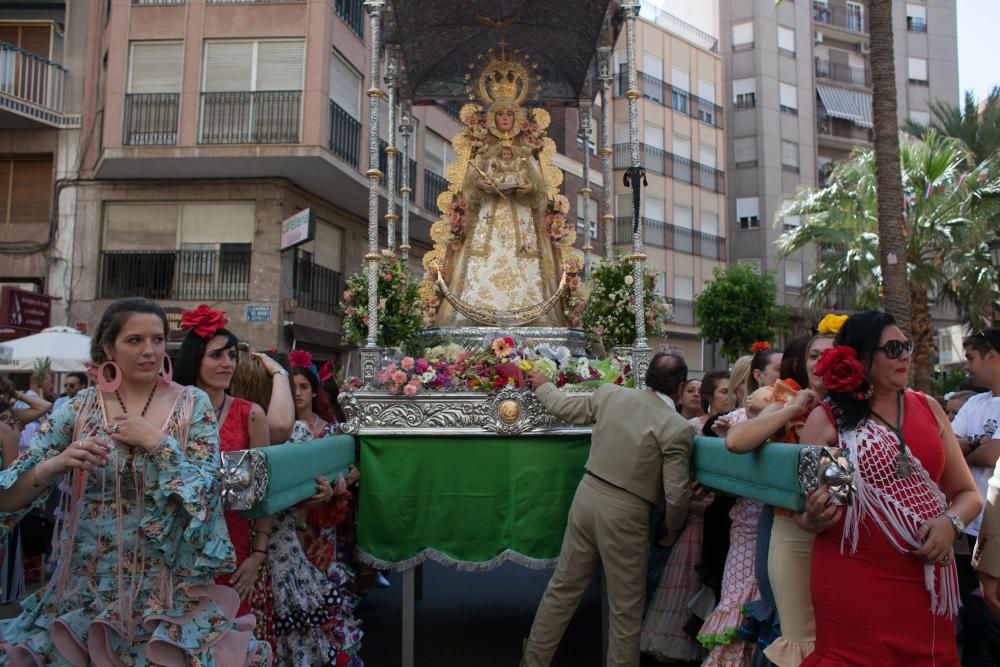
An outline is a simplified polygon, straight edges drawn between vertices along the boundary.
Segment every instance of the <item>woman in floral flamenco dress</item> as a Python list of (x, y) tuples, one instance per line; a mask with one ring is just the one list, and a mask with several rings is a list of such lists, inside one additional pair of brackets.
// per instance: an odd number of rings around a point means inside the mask
[(253, 617), (237, 618), (239, 595), (231, 587), (215, 584), (214, 577), (235, 570), (235, 555), (223, 520), (216, 414), (203, 391), (173, 383), (164, 367), (167, 321), (161, 307), (140, 298), (113, 302), (96, 329), (91, 355), (100, 366), (100, 385), (81, 392), (43, 424), (29, 448), (0, 477), (0, 525), (7, 530), (32, 508), (43, 505), (58, 477), (65, 475), (71, 490), (59, 538), (58, 569), (49, 584), (22, 601), (22, 614), (2, 624), (2, 665), (118, 667), (122, 665), (230, 667), (271, 665), (270, 646), (253, 638)]

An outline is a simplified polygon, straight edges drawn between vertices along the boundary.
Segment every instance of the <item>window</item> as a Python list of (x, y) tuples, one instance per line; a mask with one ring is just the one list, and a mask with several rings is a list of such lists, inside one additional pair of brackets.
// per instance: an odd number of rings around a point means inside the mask
[[(597, 238), (598, 202), (591, 198), (588, 202), (588, 206), (587, 217), (590, 222), (590, 237), (592, 241)], [(576, 225), (580, 238), (582, 239), (584, 230), (583, 221), (584, 202), (588, 200), (579, 194), (577, 195), (576, 210), (577, 220)]]
[(270, 40), (233, 42), (221, 41), (205, 41), (205, 61), (203, 81), (203, 92), (302, 91), (303, 73), (304, 40)]
[(759, 201), (758, 197), (736, 198), (736, 216), (741, 230), (759, 229)]
[(782, 164), (785, 169), (797, 172), (799, 171), (799, 146), (797, 143), (783, 140), (781, 142)]
[(425, 169), (439, 176), (444, 176), (444, 172), (445, 166), (454, 160), (450, 145), (441, 137), (433, 132), (428, 130), (425, 134), (424, 139)]
[(782, 112), (797, 115), (798, 111), (797, 102), (797, 89), (794, 85), (783, 82), (779, 82), (779, 99), (780, 107)]
[(802, 262), (795, 260), (785, 260), (785, 286), (790, 289), (800, 289), (803, 284), (803, 271)]
[(927, 28), (926, 7), (921, 4), (907, 3), (906, 7), (907, 25), (908, 30), (914, 32), (926, 32)]
[(744, 165), (752, 165), (757, 163), (757, 150), (756, 137), (744, 137), (734, 139), (734, 150), (733, 148), (734, 161), (737, 166)]
[(762, 274), (762, 264), (760, 259), (754, 258), (746, 258), (737, 260), (737, 264), (747, 266), (751, 268), (754, 272), (758, 274)]
[(848, 28), (855, 32), (864, 32), (864, 9), (863, 5), (857, 2), (847, 1), (847, 18)]
[(931, 115), (928, 111), (912, 110), (909, 113), (909, 119), (913, 122), (925, 126), (929, 125), (931, 119)]
[(671, 108), (683, 114), (690, 115), (690, 75), (688, 71), (677, 67), (671, 67)]
[(683, 252), (693, 252), (693, 225), (692, 208), (675, 204), (673, 208), (674, 244), (674, 249)]
[(733, 88), (734, 104), (737, 109), (745, 109), (755, 107), (755, 78), (744, 78), (733, 80)]
[(707, 167), (715, 169), (717, 165), (716, 156), (716, 151), (714, 146), (702, 143), (699, 146), (699, 155), (698, 162)]
[(710, 212), (702, 210), (700, 220), (700, 231), (703, 234), (719, 237), (719, 218), (718, 213)]
[(672, 139), (672, 151), (675, 155), (683, 158), (689, 160), (691, 159), (692, 146), (690, 137), (674, 133)]
[(908, 79), (911, 84), (923, 85), (927, 85), (928, 81), (928, 64), (926, 59), (922, 58), (908, 57)]
[(791, 54), (794, 56), (795, 50), (795, 33), (793, 29), (782, 26), (778, 26), (777, 36), (778, 42), (778, 48)]
[(732, 25), (732, 36), (734, 49), (741, 47), (752, 47), (754, 40), (754, 31), (752, 21), (740, 23)]
[[(643, 217), (653, 220), (662, 222), (665, 221), (665, 200), (662, 198), (649, 196), (644, 199), (645, 212)], [(629, 208), (632, 206), (629, 203)]]
[(664, 149), (664, 131), (663, 127), (644, 122), (643, 130), (644, 134), (644, 143), (647, 145), (661, 150)]
[(626, 121), (615, 121), (613, 131), (613, 143), (622, 144), (627, 144), (629, 141), (629, 123)]
[(315, 227), (315, 240), (307, 244), (303, 244), (302, 248), (313, 253), (314, 264), (342, 273), (342, 253), (344, 230), (338, 227), (317, 220)]
[(790, 198), (782, 201), (781, 209), (782, 213), (781, 220), (782, 218), (782, 225), (783, 231), (789, 231), (798, 227), (801, 225), (801, 216), (785, 214), (783, 212), (791, 206), (793, 202)]
[(362, 76), (342, 58), (338, 53), (334, 52), (331, 63), (330, 97), (333, 102), (355, 120), (360, 120), (360, 110), (362, 95)]
[(647, 77), (654, 79), (655, 81), (646, 80), (642, 82), (641, 88), (645, 97), (659, 103), (663, 103), (663, 89), (661, 83), (663, 79), (663, 61), (658, 57), (644, 52), (642, 58), (642, 73)]
[(131, 42), (130, 65), (128, 77), (128, 94), (136, 94), (179, 93), (181, 88), (183, 53), (183, 44), (179, 42)]
[(715, 98), (716, 93), (714, 81), (702, 79), (698, 79), (698, 95), (701, 99), (698, 105), (698, 117), (700, 121), (707, 123), (711, 125), (715, 125), (716, 119)]
[(27, 223), (46, 224), (50, 222), (50, 211), (52, 194), (53, 160), (51, 156), (33, 158), (0, 159), (0, 219), (4, 224), (17, 223)]
[(684, 276), (674, 275), (674, 287), (673, 291), (674, 299), (684, 301), (693, 301), (694, 297), (694, 290), (693, 292), (694, 282), (693, 277), (689, 276)]

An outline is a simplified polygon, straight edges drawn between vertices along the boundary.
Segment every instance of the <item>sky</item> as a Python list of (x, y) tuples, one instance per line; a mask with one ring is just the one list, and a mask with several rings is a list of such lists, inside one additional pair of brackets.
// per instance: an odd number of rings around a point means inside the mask
[(1000, 70), (994, 57), (994, 41), (997, 37), (997, 30), (1000, 25), (1000, 0), (957, 0), (958, 34), (959, 47), (958, 51), (959, 65), (960, 95), (964, 98), (964, 91), (972, 89), (979, 101), (987, 96), (993, 86), (1000, 85)]

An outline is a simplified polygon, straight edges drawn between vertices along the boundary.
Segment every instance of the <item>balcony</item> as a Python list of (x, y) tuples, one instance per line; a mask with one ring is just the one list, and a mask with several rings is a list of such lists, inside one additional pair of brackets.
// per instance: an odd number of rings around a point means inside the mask
[(338, 272), (314, 262), (312, 253), (297, 249), (294, 257), (293, 276), (293, 290), (294, 298), (298, 306), (305, 309), (328, 314), (336, 314), (340, 304), (342, 287), (342, 274)]
[(176, 145), (178, 125), (180, 95), (176, 93), (151, 93), (147, 94), (126, 94), (124, 115), (123, 144), (131, 146)]
[(336, 13), (353, 32), (359, 37), (363, 37), (363, 29), (364, 9), (362, 0), (334, 0), (334, 8)]
[(433, 213), (438, 212), (437, 201), (438, 196), (443, 192), (448, 189), (448, 183), (447, 179), (429, 170), (424, 170), (424, 208)]
[(64, 116), (64, 91), (66, 70), (63, 66), (6, 42), (0, 41), (0, 128), (31, 127), (40, 124), (52, 127), (78, 126), (79, 116), (70, 117)]
[[(719, 259), (725, 257), (725, 238), (692, 230), (691, 228), (677, 226), (659, 220), (643, 217), (643, 238), (645, 245), (658, 248), (662, 248), (699, 256), (708, 259)], [(615, 244), (623, 244), (632, 243), (632, 217), (617, 217), (615, 227)]]
[(831, 5), (827, 3), (821, 3), (813, 2), (813, 19), (815, 23), (836, 28), (840, 30), (859, 35), (868, 34), (862, 7), (857, 5)]
[[(708, 100), (692, 94), (688, 91), (673, 86), (657, 78), (642, 72), (637, 72), (637, 86), (645, 98), (671, 108), (677, 112), (698, 120), (714, 127), (722, 128), (722, 111), (721, 107)], [(614, 93), (616, 98), (622, 98), (627, 90), (628, 84), (627, 75), (623, 73), (618, 73), (615, 78)]]
[(137, 296), (151, 299), (215, 301), (220, 300), (247, 300), (250, 280), (251, 250), (249, 244), (223, 244), (219, 250), (144, 250), (104, 251), (101, 256), (100, 283), (100, 298), (114, 299)]
[[(640, 160), (642, 165), (649, 172), (659, 174), (679, 181), (686, 182), (717, 193), (724, 193), (725, 189), (724, 172), (647, 144), (640, 144)], [(614, 145), (614, 168), (623, 170), (630, 167), (629, 144), (620, 143)]]
[(176, 5), (181, 5), (185, 4), (185, 0), (131, 0), (131, 5), (142, 6)]
[(355, 119), (331, 99), (330, 104), (330, 132), (329, 147), (332, 152), (357, 169), (359, 162), (359, 157), (361, 129), (361, 123)]
[(201, 123), (198, 144), (287, 144), (299, 142), (301, 115), (301, 91), (268, 91), (248, 92), (214, 92), (201, 94)]
[(819, 143), (826, 145), (848, 149), (852, 148), (857, 145), (864, 145), (873, 143), (873, 129), (860, 127), (849, 121), (828, 116), (818, 116), (817, 121), (817, 132)]
[(867, 87), (869, 83), (867, 68), (850, 66), (846, 64), (838, 63), (834, 63), (823, 59), (815, 58), (815, 76), (819, 79), (825, 79), (848, 84)]
[(675, 298), (668, 298), (667, 301), (672, 305), (674, 315), (672, 323), (681, 325), (692, 326), (695, 324), (694, 311), (693, 313), (694, 301)]

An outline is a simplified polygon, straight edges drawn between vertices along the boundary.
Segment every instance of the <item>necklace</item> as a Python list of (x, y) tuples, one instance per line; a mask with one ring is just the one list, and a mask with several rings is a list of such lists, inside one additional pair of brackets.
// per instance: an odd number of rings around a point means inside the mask
[[(141, 417), (145, 417), (149, 407), (158, 387), (159, 381), (154, 383), (154, 384), (150, 393), (140, 414)], [(114, 392), (124, 415), (128, 415), (129, 414), (124, 402), (117, 388)]]
[(894, 425), (888, 420), (871, 408), (871, 413), (888, 427), (896, 436), (899, 442), (900, 450), (896, 460), (895, 470), (895, 474), (898, 479), (906, 479), (912, 472), (912, 466), (906, 455), (906, 445), (901, 429), (904, 417), (903, 393), (899, 391), (898, 395), (898, 422)]
[(225, 408), (228, 396), (224, 392), (223, 399), (219, 407), (215, 410), (218, 421)]

